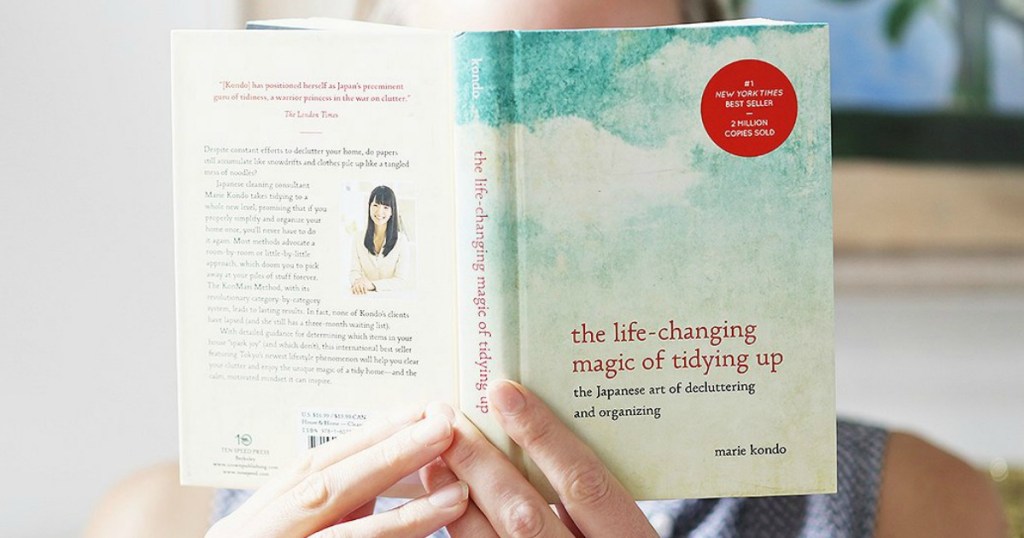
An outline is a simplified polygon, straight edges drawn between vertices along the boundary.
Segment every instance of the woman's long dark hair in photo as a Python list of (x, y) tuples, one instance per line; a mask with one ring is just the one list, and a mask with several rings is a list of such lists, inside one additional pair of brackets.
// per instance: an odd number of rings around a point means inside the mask
[(391, 208), (391, 216), (387, 223), (385, 236), (386, 240), (383, 247), (383, 255), (387, 256), (393, 249), (397, 243), (399, 231), (399, 215), (395, 193), (391, 188), (382, 185), (373, 189), (370, 194), (367, 207), (367, 227), (364, 238), (364, 245), (368, 252), (375, 254), (373, 239), (375, 225), (369, 210), (374, 202)]

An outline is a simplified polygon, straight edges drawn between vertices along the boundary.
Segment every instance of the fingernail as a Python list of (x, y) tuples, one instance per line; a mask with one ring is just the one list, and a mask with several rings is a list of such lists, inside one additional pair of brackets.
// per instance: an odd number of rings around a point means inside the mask
[(461, 481), (447, 485), (431, 494), (427, 500), (434, 506), (444, 508), (453, 507), (465, 501), (468, 497), (468, 485)]
[(434, 415), (426, 418), (415, 426), (411, 433), (413, 440), (424, 445), (431, 445), (439, 442), (447, 438), (451, 435), (451, 422), (440, 416)]
[(513, 415), (521, 411), (525, 406), (525, 399), (522, 393), (509, 381), (503, 380), (494, 384), (491, 393), (491, 399), (498, 411), (506, 415)]
[(425, 412), (426, 416), (437, 416), (442, 417), (449, 422), (453, 422), (455, 418), (454, 410), (447, 404), (439, 402), (432, 402), (427, 405)]

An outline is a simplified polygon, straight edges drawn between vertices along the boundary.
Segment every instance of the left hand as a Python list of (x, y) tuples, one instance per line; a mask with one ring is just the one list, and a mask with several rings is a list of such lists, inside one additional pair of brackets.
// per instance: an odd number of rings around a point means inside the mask
[(462, 415), (455, 418), (453, 443), (442, 457), (426, 467), (422, 474), (427, 491), (433, 491), (460, 478), (469, 485), (472, 503), (462, 517), (447, 527), (453, 537), (521, 536), (538, 537), (568, 537), (572, 536), (601, 537), (658, 537), (656, 533), (630, 495), (590, 449), (563, 424), (554, 415), (539, 399), (520, 385), (507, 381), (499, 381), (491, 386), (489, 398), (499, 424), (538, 466), (556, 491), (561, 502), (558, 514), (551, 510), (545, 500), (506, 457), (496, 448)]
[(424, 417), (419, 408), (366, 426), (352, 433), (303, 453), (296, 462), (270, 479), (235, 511), (212, 526), (205, 538), (258, 537), (269, 538), (365, 536), (411, 537), (428, 535), (463, 514), (468, 504), (466, 485), (459, 484), (410, 502), (394, 510), (372, 515), (376, 497), (401, 478), (437, 457), (451, 443), (453, 430), (448, 418), (435, 415)]

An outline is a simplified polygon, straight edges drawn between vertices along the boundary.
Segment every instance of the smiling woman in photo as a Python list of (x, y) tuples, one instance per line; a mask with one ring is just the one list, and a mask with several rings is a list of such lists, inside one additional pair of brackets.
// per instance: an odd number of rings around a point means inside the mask
[(408, 240), (401, 228), (396, 196), (393, 190), (386, 186), (379, 186), (371, 191), (368, 201), (366, 234), (353, 242), (352, 261), (350, 276), (351, 290), (353, 294), (360, 295), (375, 291), (386, 291), (404, 288), (408, 282), (408, 275), (410, 258)]

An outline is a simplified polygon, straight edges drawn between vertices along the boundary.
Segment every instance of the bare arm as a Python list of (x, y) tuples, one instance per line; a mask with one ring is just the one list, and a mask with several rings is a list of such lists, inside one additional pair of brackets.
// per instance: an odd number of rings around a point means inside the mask
[(958, 458), (915, 436), (903, 433), (894, 433), (890, 435), (884, 462), (875, 536), (879, 538), (900, 537), (992, 537), (1005, 538), (1008, 534), (1006, 520), (996, 492), (989, 481), (980, 473)]
[(121, 481), (104, 496), (95, 510), (84, 532), (84, 538), (133, 538), (141, 536), (156, 538), (180, 538), (203, 537), (209, 526), (213, 494), (213, 490), (208, 488), (188, 487), (179, 485), (177, 462), (169, 462), (142, 470)]
[(348, 435), (307, 451), (290, 466), (272, 477), (236, 510), (208, 529), (211, 512), (211, 494), (177, 486), (177, 465), (171, 464), (135, 475), (116, 487), (101, 504), (84, 536), (92, 538), (205, 536), (209, 538), (245, 537), (368, 536), (426, 536), (462, 515), (468, 504), (468, 490), (464, 483), (453, 484), (387, 512), (372, 514), (376, 496), (400, 479), (438, 457), (452, 440), (451, 412), (424, 417), (421, 410), (414, 409), (407, 413), (378, 420)]

